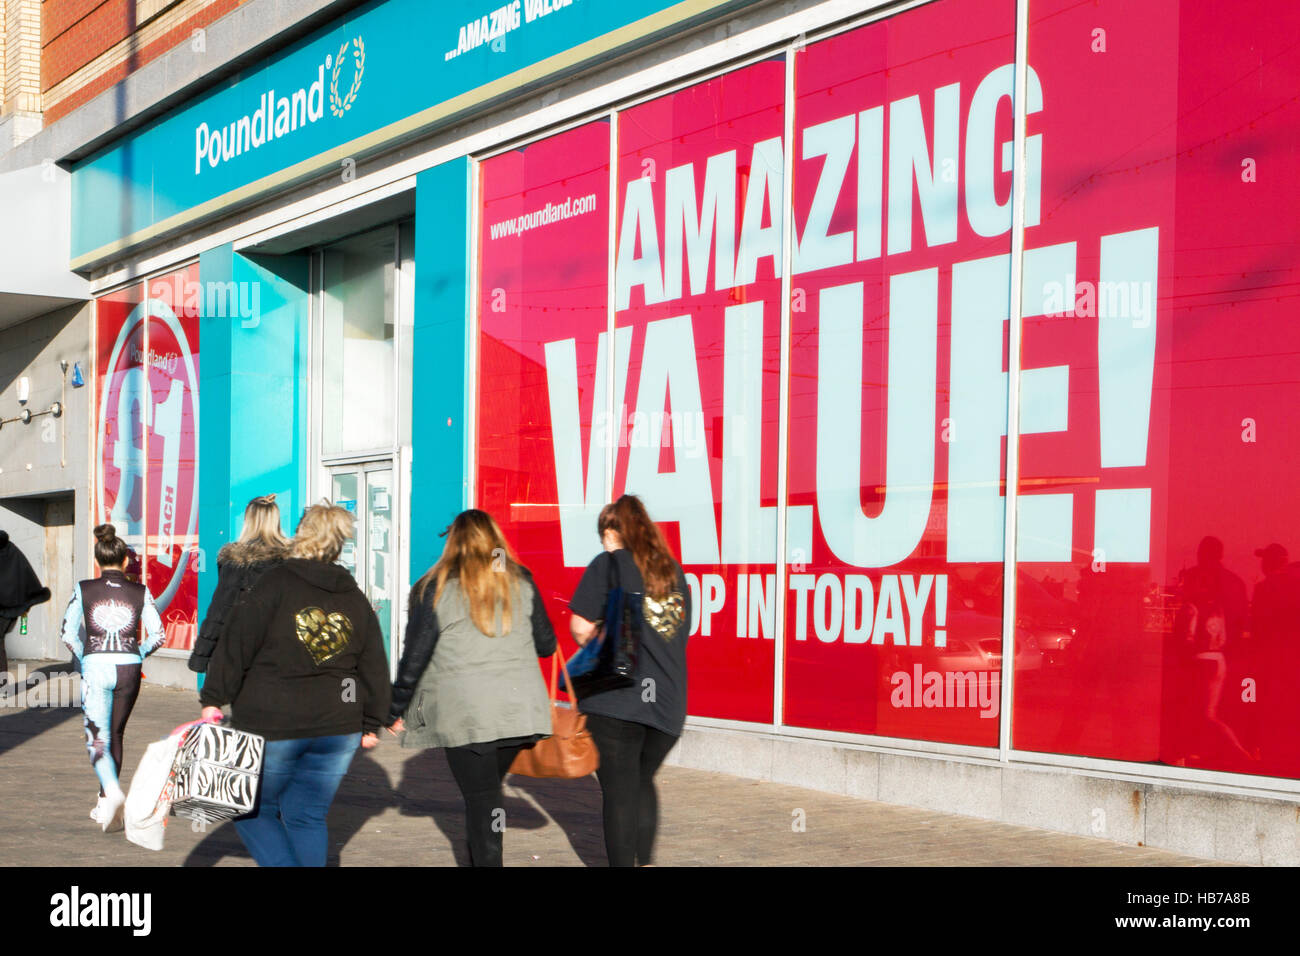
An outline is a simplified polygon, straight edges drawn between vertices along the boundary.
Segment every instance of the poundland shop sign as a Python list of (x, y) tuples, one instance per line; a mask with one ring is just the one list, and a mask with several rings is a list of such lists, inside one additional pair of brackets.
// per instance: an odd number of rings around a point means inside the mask
[(418, 134), (509, 93), (602, 59), (619, 50), (755, 1), (751, 0), (532, 0), (494, 0), (473, 4), (431, 4), (421, 0), (385, 0), (371, 3), (256, 66), (241, 73), (76, 166), (73, 172), (72, 267), (83, 269), (228, 208), (321, 173), (403, 137)]

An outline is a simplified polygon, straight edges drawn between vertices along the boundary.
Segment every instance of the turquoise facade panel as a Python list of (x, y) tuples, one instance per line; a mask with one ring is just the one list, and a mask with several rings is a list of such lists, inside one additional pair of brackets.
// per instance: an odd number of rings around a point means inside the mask
[[(267, 190), (324, 172), (325, 168), (451, 121), (459, 114), (545, 82), (619, 49), (718, 15), (754, 0), (504, 0), (459, 4), (430, 3), (425, 0), (386, 0), (365, 4), (259, 64), (239, 72), (190, 102), (75, 166), (71, 258), (81, 266), (118, 242), (145, 241), (155, 226), (165, 233), (170, 217), (196, 217), (207, 202), (216, 210)], [(593, 40), (600, 41), (561, 62), (549, 59)], [(346, 145), (346, 154), (325, 155)]]
[(414, 364), (412, 388), (412, 476), (410, 498), (410, 577), (413, 582), (440, 557), (444, 538), (437, 537), (466, 505), (468, 490), (468, 432), (469, 400), (467, 377), (471, 322), (469, 234), (470, 162), (464, 158), (419, 173), (416, 186), (414, 334)]
[[(309, 268), (306, 254), (256, 257), (235, 253), (229, 244), (200, 255), (200, 280), (206, 289), (220, 282), (247, 308), (220, 309), (220, 314), (202, 316), (201, 417), (203, 424), (199, 451), (200, 531), (205, 560), (199, 576), (199, 610), (204, 614), (216, 585), (216, 556), (221, 546), (238, 537), (245, 505), (251, 498), (275, 492), (286, 534), (291, 533), (306, 502), (308, 439), (308, 392)], [(231, 302), (230, 296), (204, 294), (205, 310), (214, 303)]]

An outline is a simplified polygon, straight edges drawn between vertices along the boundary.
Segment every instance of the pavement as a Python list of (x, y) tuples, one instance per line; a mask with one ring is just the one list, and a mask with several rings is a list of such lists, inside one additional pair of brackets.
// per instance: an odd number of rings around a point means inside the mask
[[(655, 862), (662, 866), (1195, 866), (1213, 863), (1157, 850), (871, 801), (705, 771), (666, 766), (657, 777), (661, 816)], [(164, 850), (153, 852), (128, 843), (122, 833), (102, 834), (87, 815), (96, 800), (97, 785), (86, 754), (79, 706), (31, 706), (33, 689), (43, 684), (46, 700), (72, 700), (71, 677), (61, 675), (68, 665), (40, 662), (26, 665), (25, 699), (0, 700), (0, 866), (253, 866), (232, 825), (218, 824), (196, 831), (187, 819), (170, 818)], [(407, 751), (385, 734), (379, 748), (358, 753), (330, 812), (331, 866), (452, 866), (466, 863), (462, 801), (441, 750)], [(600, 791), (594, 776), (573, 782), (510, 777), (506, 780), (504, 856), (506, 866), (604, 866)], [(145, 685), (127, 727), (123, 781), (129, 781), (146, 744), (199, 715), (195, 691)]]

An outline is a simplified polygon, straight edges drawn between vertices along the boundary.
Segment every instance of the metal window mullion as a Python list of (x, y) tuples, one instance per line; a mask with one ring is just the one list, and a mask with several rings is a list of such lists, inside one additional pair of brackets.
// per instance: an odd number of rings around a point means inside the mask
[[(604, 501), (612, 501), (618, 449), (622, 433), (622, 422), (616, 423), (614, 406), (617, 376), (616, 317), (617, 222), (616, 211), (618, 207), (618, 131), (619, 111), (612, 109), (609, 113), (610, 146), (609, 163), (609, 204), (607, 232), (607, 323), (605, 343), (606, 363), (605, 430), (605, 460)], [(593, 432), (596, 424), (596, 407), (593, 399)], [(585, 480), (582, 491), (585, 503)]]
[[(786, 48), (782, 174), (782, 234), (778, 432), (776, 559), (775, 583), (780, 607), (775, 616), (775, 630), (772, 722), (777, 729), (784, 725), (784, 670), (786, 639), (785, 619), (788, 605), (788, 588), (786, 580), (787, 556), (789, 400), (792, 322), (791, 309), (793, 252), (793, 170), (795, 99), (795, 56), (799, 46), (793, 42)], [(737, 613), (746, 613), (746, 609), (738, 608)]]
[(1026, 191), (1026, 125), (1028, 0), (1016, 0), (1014, 96), (1013, 183), (1009, 292), (1006, 446), (1006, 485), (1004, 519), (1004, 593), (999, 728), (999, 761), (1008, 764), (1011, 745), (1018, 566), (1017, 562), (1019, 446), (1022, 303), (1022, 272), (1024, 248), (1024, 211)]

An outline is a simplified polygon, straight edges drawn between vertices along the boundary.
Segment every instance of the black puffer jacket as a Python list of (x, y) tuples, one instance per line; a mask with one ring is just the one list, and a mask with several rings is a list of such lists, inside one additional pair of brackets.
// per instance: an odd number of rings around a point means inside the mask
[(218, 555), (218, 582), (188, 662), (189, 670), (205, 673), (217, 642), (221, 639), (234, 606), (257, 582), (267, 570), (281, 563), (288, 555), (288, 548), (258, 542), (243, 543), (235, 542), (223, 546)]

